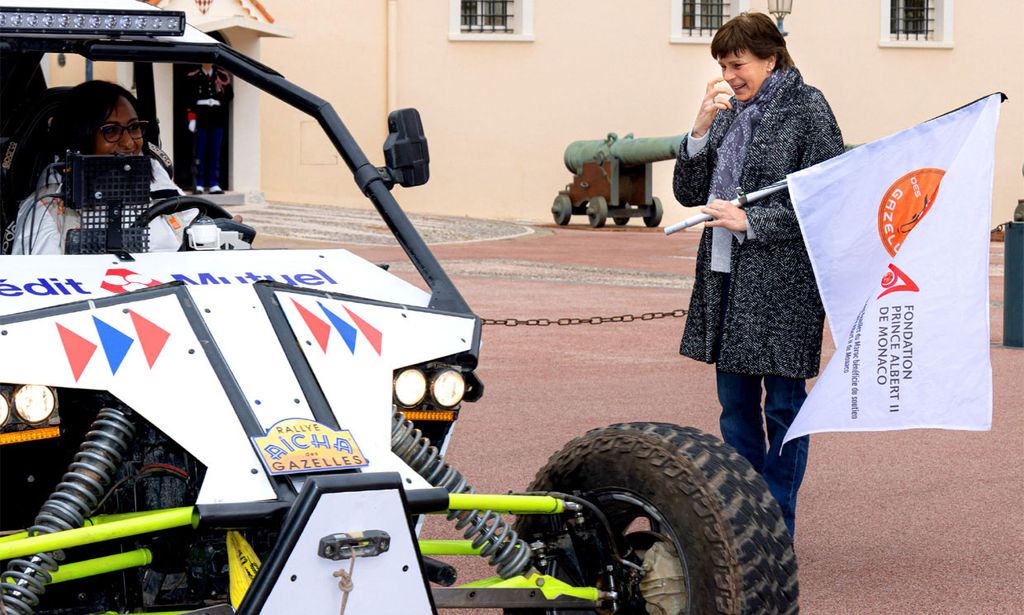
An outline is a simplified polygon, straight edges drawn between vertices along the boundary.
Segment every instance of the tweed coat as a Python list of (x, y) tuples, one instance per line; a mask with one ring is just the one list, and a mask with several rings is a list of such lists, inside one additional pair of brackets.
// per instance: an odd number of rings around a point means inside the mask
[[(747, 222), (754, 235), (741, 243), (733, 240), (727, 310), (723, 328), (721, 318), (723, 275), (711, 271), (711, 228), (705, 229), (699, 245), (696, 278), (679, 353), (704, 362), (716, 362), (713, 349), (720, 340), (717, 367), (723, 372), (803, 378), (815, 377), (819, 369), (824, 311), (793, 207), (788, 192), (783, 191), (746, 206)], [(821, 91), (806, 84), (795, 67), (782, 75), (783, 80), (773, 98), (765, 102), (763, 117), (753, 133), (741, 174), (740, 185), (748, 194), (783, 178), (788, 174), (843, 153), (843, 139), (833, 114)], [(689, 207), (706, 205), (720, 144), (738, 113), (733, 109), (719, 111), (709, 131), (709, 139), (702, 150), (690, 158), (684, 144), (680, 149), (673, 180), (675, 196), (680, 203)]]

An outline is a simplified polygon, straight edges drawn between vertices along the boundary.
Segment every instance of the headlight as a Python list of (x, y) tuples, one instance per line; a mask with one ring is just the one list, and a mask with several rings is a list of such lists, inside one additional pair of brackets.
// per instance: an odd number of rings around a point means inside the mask
[(394, 380), (394, 385), (395, 395), (399, 403), (404, 406), (411, 407), (420, 403), (426, 394), (427, 384), (424, 374), (420, 370), (413, 368), (402, 370)]
[(6, 396), (0, 393), (0, 427), (2, 427), (7, 421), (10, 415), (10, 408), (9, 403)]
[(44, 421), (52, 415), (55, 409), (56, 401), (53, 391), (49, 387), (38, 385), (25, 385), (18, 388), (13, 399), (17, 415), (27, 423), (39, 423)]
[(446, 407), (453, 407), (460, 403), (465, 393), (465, 382), (463, 376), (459, 371), (452, 369), (447, 369), (438, 373), (431, 382), (431, 392), (434, 399), (439, 405)]

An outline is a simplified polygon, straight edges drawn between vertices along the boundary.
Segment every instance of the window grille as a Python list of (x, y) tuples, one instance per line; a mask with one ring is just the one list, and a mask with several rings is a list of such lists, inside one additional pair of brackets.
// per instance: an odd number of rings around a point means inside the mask
[(514, 17), (513, 10), (515, 6), (515, 0), (461, 0), (461, 31), (465, 33), (490, 33), (494, 32), (505, 33), (514, 33)]
[(890, 32), (893, 40), (934, 40), (935, 16), (934, 0), (891, 0), (890, 23)]
[(682, 0), (682, 32), (691, 36), (697, 36), (712, 35), (730, 17), (731, 9), (729, 0)]

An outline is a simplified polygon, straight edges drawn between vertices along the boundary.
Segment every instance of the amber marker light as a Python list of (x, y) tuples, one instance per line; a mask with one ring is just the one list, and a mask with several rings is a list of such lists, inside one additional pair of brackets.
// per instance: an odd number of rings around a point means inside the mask
[(59, 437), (59, 427), (48, 427), (37, 429), (30, 429), (26, 430), (0, 434), (0, 445), (13, 444), (24, 442), (35, 441)]
[(413, 421), (453, 422), (456, 417), (456, 411), (443, 411), (409, 410), (404, 412), (406, 419)]

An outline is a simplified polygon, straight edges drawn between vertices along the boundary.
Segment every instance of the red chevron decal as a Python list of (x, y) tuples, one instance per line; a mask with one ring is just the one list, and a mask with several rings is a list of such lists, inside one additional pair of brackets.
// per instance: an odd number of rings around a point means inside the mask
[(326, 352), (331, 329), (330, 325), (299, 304), (292, 298), (293, 303), (323, 351)]
[(344, 309), (353, 320), (360, 331), (379, 355), (381, 355), (382, 341), (382, 333), (346, 307)]
[(170, 333), (133, 311), (128, 310), (142, 347), (147, 361), (150, 368), (152, 368), (163, 349), (170, 335)]
[(59, 324), (56, 325), (60, 337), (75, 380), (77, 382), (97, 348), (97, 345), (84, 338)]

